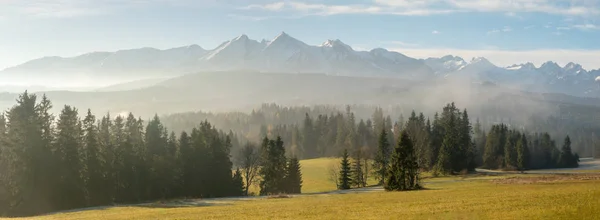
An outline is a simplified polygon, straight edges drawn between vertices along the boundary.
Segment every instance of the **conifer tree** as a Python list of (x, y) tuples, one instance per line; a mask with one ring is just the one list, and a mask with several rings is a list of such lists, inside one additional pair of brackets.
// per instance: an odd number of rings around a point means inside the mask
[(364, 179), (363, 164), (363, 158), (362, 154), (363, 154), (361, 149), (357, 149), (354, 154), (352, 165), (352, 185), (355, 187), (365, 187), (366, 185), (366, 180)]
[(232, 187), (233, 186), (231, 194), (231, 196), (242, 196), (246, 195), (247, 187), (244, 184), (243, 178), (242, 177), (242, 173), (238, 167), (235, 172), (232, 178), (233, 183)]
[(529, 150), (527, 144), (527, 139), (525, 134), (523, 134), (519, 139), (516, 146), (517, 150), (517, 168), (519, 171), (523, 171), (527, 169), (528, 167), (529, 154)]
[(384, 185), (384, 189), (388, 191), (399, 191), (416, 189), (420, 188), (419, 183), (419, 169), (412, 142), (407, 132), (405, 130), (401, 135), (398, 143), (391, 157), (390, 168), (388, 171)]
[(350, 162), (349, 155), (347, 149), (344, 149), (342, 156), (342, 159), (340, 165), (340, 170), (339, 179), (338, 184), (339, 182), (338, 189), (342, 190), (351, 188), (352, 180), (351, 175), (352, 177), (352, 170)]
[(565, 167), (569, 168), (578, 166), (577, 160), (579, 159), (572, 154), (571, 147), (571, 141), (569, 136), (566, 136), (563, 146), (562, 146), (560, 155), (559, 160), (559, 164), (561, 167)]
[(287, 193), (296, 194), (300, 194), (301, 192), (302, 182), (302, 178), (301, 167), (299, 161), (296, 157), (291, 157), (288, 162), (287, 167), (285, 180), (286, 182), (286, 191)]
[(385, 175), (387, 174), (387, 170), (389, 163), (389, 156), (388, 154), (390, 146), (388, 139), (387, 131), (384, 129), (382, 129), (380, 135), (379, 134), (378, 148), (375, 156), (374, 161), (373, 167), (377, 178), (379, 181), (381, 185), (385, 179)]
[(285, 177), (287, 161), (285, 155), (285, 151), (281, 137), (277, 137), (277, 140), (269, 140), (266, 136), (263, 142), (262, 147), (261, 168), (259, 173), (262, 178), (260, 185), (260, 194), (265, 195), (281, 193), (285, 192)]
[(110, 183), (106, 182), (105, 176), (105, 160), (101, 151), (100, 150), (100, 143), (98, 135), (98, 129), (96, 126), (96, 118), (88, 108), (87, 114), (83, 121), (85, 158), (85, 180), (88, 205), (95, 206), (109, 203), (111, 200), (110, 193), (107, 189), (107, 185), (110, 186)]
[(78, 117), (77, 109), (70, 106), (65, 106), (61, 112), (57, 124), (56, 152), (59, 160), (60, 174), (60, 179), (57, 191), (62, 196), (57, 202), (61, 209), (69, 209), (83, 207), (86, 203), (84, 191), (85, 188), (82, 176), (83, 172), (82, 165), (82, 131), (81, 124)]

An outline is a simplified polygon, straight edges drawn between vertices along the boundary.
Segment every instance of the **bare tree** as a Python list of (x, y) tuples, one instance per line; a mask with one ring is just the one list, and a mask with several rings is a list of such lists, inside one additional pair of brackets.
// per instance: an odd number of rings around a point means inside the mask
[(260, 168), (260, 156), (259, 149), (255, 146), (249, 143), (248, 143), (241, 148), (239, 153), (236, 159), (240, 169), (242, 170), (242, 174), (246, 185), (245, 190), (245, 195), (248, 195), (250, 186), (254, 184), (257, 180), (258, 172)]
[(329, 180), (334, 183), (335, 183), (336, 187), (336, 189), (339, 185), (339, 178), (340, 168), (338, 163), (336, 162), (331, 164), (330, 165), (328, 169), (329, 179)]

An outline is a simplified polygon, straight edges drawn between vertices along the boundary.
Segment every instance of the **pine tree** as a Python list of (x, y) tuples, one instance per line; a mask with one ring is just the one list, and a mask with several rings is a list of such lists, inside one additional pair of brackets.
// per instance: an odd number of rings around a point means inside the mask
[(59, 185), (56, 192), (62, 195), (57, 201), (61, 209), (69, 209), (82, 207), (85, 205), (84, 182), (82, 175), (83, 172), (82, 167), (82, 131), (81, 124), (78, 117), (77, 109), (70, 106), (65, 106), (60, 115), (57, 124), (57, 128), (56, 149), (59, 160), (59, 165), (61, 172)]
[(85, 177), (86, 189), (88, 205), (92, 206), (96, 206), (109, 203), (111, 200), (110, 195), (110, 191), (107, 190), (107, 186), (111, 185), (105, 180), (105, 160), (101, 151), (100, 150), (100, 143), (98, 133), (98, 129), (95, 124), (97, 120), (88, 108), (87, 114), (83, 122), (84, 138), (85, 160)]
[(299, 161), (296, 157), (291, 157), (288, 162), (287, 167), (285, 180), (286, 182), (286, 192), (292, 194), (300, 194), (301, 192), (302, 182), (302, 178), (301, 167)]
[(263, 141), (262, 148), (262, 153), (261, 162), (262, 166), (259, 173), (262, 178), (260, 185), (260, 194), (263, 195), (276, 194), (285, 192), (285, 177), (287, 161), (285, 155), (285, 149), (283, 146), (283, 142), (280, 137), (277, 137), (277, 140), (270, 140), (266, 137)]
[(342, 156), (342, 159), (340, 165), (340, 170), (339, 181), (338, 189), (344, 190), (345, 189), (350, 189), (351, 187), (352, 180), (351, 175), (352, 177), (352, 171), (349, 156), (347, 149), (344, 149)]
[(235, 172), (232, 178), (233, 184), (233, 186), (231, 196), (243, 196), (247, 194), (245, 194), (247, 186), (246, 188), (244, 185), (244, 182), (242, 177), (242, 173), (238, 167)]
[(516, 143), (514, 142), (514, 138), (515, 134), (512, 134), (512, 132), (508, 135), (507, 140), (504, 147), (504, 159), (505, 159), (504, 163), (504, 167), (507, 168), (511, 169), (515, 167), (517, 158), (514, 157), (516, 150)]
[(460, 140), (460, 134), (458, 128), (458, 124), (456, 114), (456, 108), (454, 107), (454, 103), (447, 105), (444, 109), (441, 120), (443, 130), (444, 130), (443, 140), (438, 155), (437, 161), (434, 169), (436, 173), (445, 174), (451, 174), (454, 172), (458, 172), (460, 168), (457, 164), (459, 163), (461, 151), (458, 147)]
[(374, 161), (373, 167), (376, 175), (376, 177), (379, 181), (381, 185), (385, 179), (385, 175), (387, 174), (387, 170), (389, 163), (389, 156), (388, 154), (390, 146), (388, 140), (387, 133), (385, 129), (382, 129), (380, 135), (379, 134), (378, 148)]
[(384, 189), (388, 191), (401, 191), (406, 190), (419, 189), (419, 169), (412, 142), (407, 132), (405, 130), (400, 136), (398, 144), (393, 153), (391, 159), (390, 166), (384, 185)]
[(304, 151), (305, 157), (306, 158), (308, 159), (317, 157), (317, 138), (315, 132), (313, 123), (313, 119), (306, 112), (303, 125), (302, 136), (303, 140), (302, 145)]
[(529, 154), (529, 150), (527, 144), (527, 139), (525, 134), (523, 134), (519, 139), (516, 146), (517, 154), (517, 168), (519, 171), (523, 171), (527, 169), (528, 167)]
[(351, 185), (358, 188), (360, 187), (364, 187), (366, 186), (366, 182), (364, 178), (363, 167), (363, 158), (362, 154), (363, 154), (361, 149), (357, 149), (354, 154), (352, 165), (352, 181)]
[(48, 200), (57, 198), (56, 190), (50, 190), (57, 186), (59, 179), (56, 159), (49, 150), (44, 137), (49, 132), (44, 132), (43, 128), (51, 123), (45, 119), (40, 113), (51, 106), (48, 101), (46, 108), (36, 104), (37, 96), (26, 91), (17, 98), (17, 104), (6, 113), (6, 133), (1, 144), (5, 146), (0, 150), (2, 154), (1, 157), (4, 168), (1, 178), (7, 195), (5, 200), (8, 204), (7, 211), (14, 215), (25, 215), (46, 212), (52, 209), (60, 208), (59, 204), (53, 204)]
[(576, 157), (572, 154), (571, 147), (571, 141), (569, 136), (566, 136), (564, 143), (561, 149), (560, 157), (559, 162), (559, 166), (564, 167), (570, 168), (574, 167), (578, 167), (578, 158), (574, 158)]

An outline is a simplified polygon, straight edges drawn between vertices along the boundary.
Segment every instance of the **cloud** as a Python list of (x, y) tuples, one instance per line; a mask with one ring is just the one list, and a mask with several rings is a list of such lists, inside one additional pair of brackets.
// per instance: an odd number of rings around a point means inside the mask
[(385, 42), (383, 43), (391, 44), (404, 47), (416, 47), (420, 45), (415, 43), (410, 43), (399, 41), (388, 41), (390, 42)]
[(433, 29), (432, 34), (440, 34), (442, 33), (436, 30), (434, 30)]
[(423, 5), (426, 3), (413, 3), (416, 2), (422, 2), (424, 1), (410, 0), (406, 1), (406, 3), (402, 3), (395, 1), (376, 0), (374, 4), (359, 4), (337, 5), (333, 5), (299, 2), (279, 2), (261, 5), (248, 5), (239, 9), (248, 10), (257, 9), (271, 11), (293, 11), (311, 15), (316, 15), (323, 16), (345, 14), (385, 14), (411, 16), (422, 16), (436, 14), (445, 14), (457, 12), (455, 10), (445, 9), (438, 9), (413, 7), (413, 4), (417, 5)]
[(494, 29), (490, 31), (487, 32), (487, 34), (493, 34), (503, 32), (511, 32), (512, 30), (512, 28), (508, 26), (503, 27), (505, 28), (499, 29)]
[(275, 11), (282, 10), (285, 5), (285, 3), (283, 2), (276, 2), (274, 3), (273, 3), (262, 5), (255, 4), (246, 6), (246, 7), (243, 8), (250, 9), (261, 9)]
[(579, 25), (573, 25), (573, 29), (574, 28), (581, 30), (587, 31), (592, 30), (600, 30), (600, 26), (599, 26), (592, 24), (581, 24)]
[(589, 69), (600, 69), (600, 63), (596, 62), (600, 59), (600, 50), (574, 50), (552, 49), (526, 50), (521, 51), (493, 49), (476, 49), (470, 50), (466, 49), (444, 48), (407, 48), (402, 47), (398, 48), (389, 48), (389, 50), (396, 51), (411, 57), (419, 58), (440, 57), (450, 54), (462, 57), (466, 60), (475, 57), (485, 57), (498, 66), (507, 66), (518, 63), (531, 62), (539, 66), (540, 65), (547, 61), (555, 61), (561, 65), (565, 65), (570, 62), (576, 62), (580, 64), (585, 68)]
[(413, 16), (467, 12), (501, 12), (508, 16), (522, 18), (516, 14), (532, 12), (570, 16), (589, 16), (600, 15), (600, 3), (595, 1), (563, 0), (552, 1), (546, 0), (371, 0), (361, 4), (330, 4), (294, 1), (287, 1), (273, 2), (266, 4), (256, 4), (243, 7), (243, 9), (256, 9), (274, 11), (293, 11), (315, 15), (358, 14), (387, 14)]
[(108, 14), (118, 10), (143, 7), (148, 6), (199, 6), (208, 7), (217, 5), (217, 0), (204, 0), (200, 1), (186, 0), (29, 0), (25, 1), (11, 0), (0, 0), (0, 8), (6, 10), (9, 14), (21, 16), (40, 17), (47, 17), (64, 18), (99, 15)]
[(507, 12), (506, 11), (505, 16), (519, 19), (523, 20), (524, 18), (516, 13), (514, 12)]
[(534, 25), (528, 25), (530, 26), (525, 26), (524, 29), (527, 30), (531, 29), (535, 27)]

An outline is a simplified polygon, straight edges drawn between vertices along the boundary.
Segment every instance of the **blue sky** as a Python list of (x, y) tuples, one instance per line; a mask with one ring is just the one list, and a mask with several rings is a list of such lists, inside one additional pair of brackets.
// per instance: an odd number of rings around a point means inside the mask
[(0, 0), (0, 69), (19, 64), (28, 60), (44, 56), (73, 56), (92, 51), (108, 51), (144, 47), (154, 47), (162, 49), (193, 44), (197, 44), (207, 49), (211, 49), (226, 40), (245, 33), (254, 39), (271, 39), (283, 31), (309, 44), (318, 45), (328, 39), (339, 39), (356, 49), (367, 50), (377, 47), (382, 47), (419, 58), (449, 54), (459, 55), (468, 60), (477, 56), (483, 56), (500, 66), (531, 61), (538, 65), (547, 60), (554, 60), (563, 65), (570, 61), (581, 63), (586, 69), (600, 68), (600, 0), (351, 0), (299, 0), (295, 1), (241, 0), (6, 0)]

